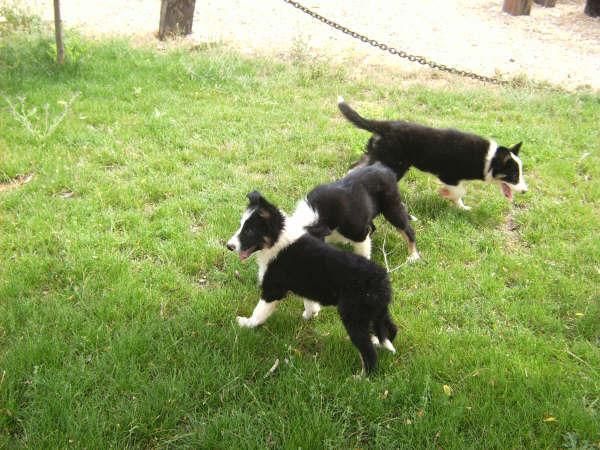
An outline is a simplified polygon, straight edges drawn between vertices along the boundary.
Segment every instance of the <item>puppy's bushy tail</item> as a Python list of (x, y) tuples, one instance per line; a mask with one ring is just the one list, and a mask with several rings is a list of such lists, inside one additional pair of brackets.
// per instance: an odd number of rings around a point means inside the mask
[(385, 133), (389, 128), (389, 124), (384, 121), (369, 120), (361, 116), (344, 101), (343, 97), (339, 96), (338, 99), (338, 107), (343, 116), (357, 127), (374, 133), (381, 134)]

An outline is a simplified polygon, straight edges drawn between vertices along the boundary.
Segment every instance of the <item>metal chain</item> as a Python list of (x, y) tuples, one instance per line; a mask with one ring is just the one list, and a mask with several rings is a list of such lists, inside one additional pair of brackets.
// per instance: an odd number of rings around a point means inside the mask
[(371, 39), (347, 28), (315, 12), (295, 1), (291, 0), (282, 0), (303, 12), (324, 23), (352, 37), (372, 46), (388, 52), (393, 55), (397, 55), (401, 58), (407, 59), (412, 62), (416, 62), (422, 65), (426, 65), (434, 69), (454, 74), (473, 79), (498, 85), (510, 85), (509, 81), (500, 79), (495, 77), (490, 77), (467, 71), (458, 69), (434, 62), (422, 56), (414, 55), (379, 42), (375, 39)]

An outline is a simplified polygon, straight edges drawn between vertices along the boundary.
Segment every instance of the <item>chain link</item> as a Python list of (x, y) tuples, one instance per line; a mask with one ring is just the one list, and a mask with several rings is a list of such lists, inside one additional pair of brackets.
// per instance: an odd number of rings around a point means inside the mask
[(437, 63), (422, 56), (414, 55), (379, 42), (375, 39), (371, 39), (347, 28), (315, 12), (295, 1), (291, 0), (282, 0), (303, 12), (341, 32), (370, 45), (410, 61), (429, 66), (430, 68), (473, 79), (498, 85), (510, 85), (509, 81), (500, 79), (495, 77), (490, 77), (467, 71), (458, 69), (442, 64)]

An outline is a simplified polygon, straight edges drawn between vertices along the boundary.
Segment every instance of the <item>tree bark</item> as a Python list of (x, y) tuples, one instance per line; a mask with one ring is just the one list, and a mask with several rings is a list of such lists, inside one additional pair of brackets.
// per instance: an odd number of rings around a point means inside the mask
[(599, 17), (600, 15), (600, 0), (587, 0), (586, 3), (584, 11), (585, 14), (591, 17)]
[(556, 3), (556, 0), (534, 0), (535, 3), (545, 7), (555, 7)]
[(180, 35), (186, 35), (191, 34), (192, 30), (194, 9), (195, 9), (195, 0), (161, 0), (161, 10), (159, 28), (159, 39), (164, 40), (167, 36)]
[(514, 16), (519, 15), (529, 15), (530, 13), (532, 0), (504, 0), (503, 6), (502, 10)]
[(55, 31), (55, 35), (57, 54), (57, 64), (61, 65), (64, 64), (64, 51), (63, 34), (63, 30), (61, 18), (60, 5), (60, 0), (54, 0), (54, 13)]

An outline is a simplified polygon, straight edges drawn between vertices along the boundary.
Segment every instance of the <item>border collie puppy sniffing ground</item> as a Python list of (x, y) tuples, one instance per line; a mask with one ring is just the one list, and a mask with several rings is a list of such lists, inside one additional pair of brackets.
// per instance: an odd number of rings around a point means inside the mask
[(364, 156), (352, 166), (355, 168), (369, 165), (378, 161), (391, 168), (399, 181), (411, 166), (436, 175), (444, 184), (439, 193), (454, 202), (460, 209), (471, 209), (463, 203), (462, 198), (466, 192), (462, 184), (465, 180), (481, 180), (498, 184), (505, 197), (512, 201), (513, 192), (527, 192), (527, 185), (523, 177), (522, 162), (518, 155), (522, 142), (509, 148), (497, 145), (494, 141), (483, 138), (477, 135), (463, 132), (453, 129), (438, 129), (403, 121), (371, 120), (362, 117), (339, 96), (338, 106), (342, 114), (357, 127), (374, 133), (368, 142)]
[(331, 183), (319, 185), (309, 192), (305, 199), (299, 202), (293, 215), (293, 219), (303, 224), (306, 230), (315, 237), (325, 238), (326, 242), (347, 242), (352, 244), (355, 252), (369, 259), (371, 255), (371, 244), (370, 233), (374, 227), (372, 223), (374, 218), (381, 213), (393, 225), (394, 225), (407, 241), (409, 251), (408, 262), (414, 262), (420, 258), (416, 247), (415, 234), (409, 223), (409, 216), (401, 200), (394, 171), (378, 163), (365, 167), (357, 168), (341, 179)]
[(241, 261), (256, 253), (259, 268), (258, 275), (261, 286), (261, 297), (250, 317), (236, 317), (239, 326), (252, 328), (264, 323), (274, 311), (278, 303), (290, 292), (306, 298), (303, 317), (307, 319), (316, 315), (315, 305), (335, 305), (352, 342), (359, 350), (364, 369), (368, 374), (375, 368), (377, 359), (374, 345), (382, 344), (386, 349), (395, 352), (392, 342), (398, 331), (389, 314), (388, 308), (392, 293), (387, 273), (383, 268), (361, 256), (332, 247), (311, 235), (292, 217), (287, 217), (259, 193), (255, 191), (248, 194), (249, 205), (242, 216), (240, 227), (227, 243), (227, 248), (238, 252)]

